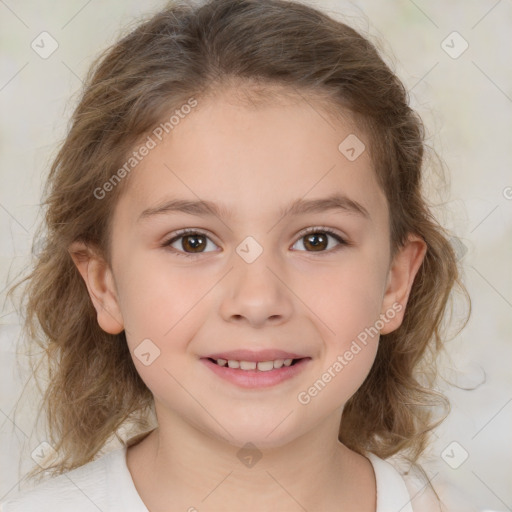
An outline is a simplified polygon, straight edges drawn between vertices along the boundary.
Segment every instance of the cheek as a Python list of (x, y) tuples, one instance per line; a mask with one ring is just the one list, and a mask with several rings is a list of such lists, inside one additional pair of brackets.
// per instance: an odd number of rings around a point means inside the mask
[(324, 351), (322, 369), (325, 373), (317, 375), (320, 388), (324, 385), (329, 388), (323, 397), (329, 402), (343, 403), (355, 393), (369, 372), (377, 354), (381, 324), (378, 324), (382, 303), (385, 268), (375, 255), (370, 252), (355, 251), (346, 256), (340, 264), (328, 270), (324, 268), (304, 278), (302, 289), (306, 286), (313, 287), (308, 304), (320, 319), (315, 322), (322, 337)]
[(187, 404), (188, 397), (183, 395), (183, 389), (179, 384), (189, 377), (187, 369), (193, 355), (188, 352), (190, 342), (193, 338), (202, 317), (208, 314), (207, 302), (203, 297), (211, 285), (209, 280), (194, 280), (181, 269), (166, 270), (150, 265), (137, 272), (127, 272), (131, 277), (123, 286), (122, 314), (125, 319), (127, 343), (137, 371), (142, 379), (155, 396), (164, 402), (166, 397), (173, 396), (176, 403), (182, 401)]
[(369, 373), (374, 362), (378, 345), (378, 336), (372, 342), (364, 344), (356, 340), (340, 345), (338, 349), (332, 348), (328, 352), (317, 373), (312, 375), (311, 379), (298, 391), (296, 399), (300, 406), (305, 408), (306, 413), (313, 417), (322, 416), (326, 413), (343, 407), (361, 386)]
[(365, 294), (351, 293), (353, 294), (340, 296), (337, 309), (331, 309), (331, 315), (328, 320), (334, 332), (326, 341), (326, 351), (323, 368), (330, 373), (324, 377), (329, 381), (333, 381), (331, 388), (335, 390), (336, 396), (344, 402), (359, 388), (372, 366), (377, 352), (380, 334), (379, 330), (375, 324), (379, 317), (373, 299)]
[(316, 311), (321, 311), (321, 321), (315, 322), (323, 339), (323, 351), (318, 369), (297, 397), (299, 403), (306, 406), (311, 414), (323, 414), (324, 409), (331, 410), (343, 406), (361, 386), (370, 371), (376, 357), (379, 341), (379, 330), (375, 325), (379, 317), (378, 301), (374, 296), (379, 293), (379, 287), (369, 278), (356, 275), (352, 272), (339, 272), (336, 278), (331, 278), (328, 297), (318, 301), (311, 307)]
[(127, 330), (137, 336), (163, 338), (185, 317), (196, 314), (194, 305), (199, 303), (211, 284), (212, 276), (192, 275), (186, 268), (166, 263), (165, 258), (161, 256), (157, 258), (137, 258), (135, 254), (131, 259), (123, 262), (119, 268), (120, 277), (119, 284), (120, 305)]
[(361, 251), (351, 251), (333, 265), (310, 265), (310, 269), (302, 268), (301, 276), (297, 282), (297, 288), (303, 300), (319, 318), (324, 325), (324, 331), (328, 339), (334, 338), (341, 343), (356, 336), (362, 329), (374, 325), (379, 316), (382, 304), (385, 278), (385, 269), (381, 262), (374, 256), (365, 254)]

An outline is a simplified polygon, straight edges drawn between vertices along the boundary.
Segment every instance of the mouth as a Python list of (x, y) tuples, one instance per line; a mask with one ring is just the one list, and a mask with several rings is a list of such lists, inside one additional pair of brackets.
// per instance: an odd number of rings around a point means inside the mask
[(296, 358), (278, 359), (266, 361), (257, 361), (235, 360), (233, 359), (229, 360), (221, 358), (206, 358), (211, 362), (221, 367), (227, 367), (233, 369), (239, 369), (245, 371), (254, 371), (265, 372), (287, 367), (293, 366), (303, 359), (307, 358)]
[(293, 357), (273, 359), (260, 359), (254, 360), (240, 359), (228, 359), (220, 357), (206, 357), (199, 360), (218, 377), (239, 387), (255, 389), (260, 388), (265, 388), (277, 385), (293, 378), (305, 370), (308, 366), (312, 359), (311, 357)]

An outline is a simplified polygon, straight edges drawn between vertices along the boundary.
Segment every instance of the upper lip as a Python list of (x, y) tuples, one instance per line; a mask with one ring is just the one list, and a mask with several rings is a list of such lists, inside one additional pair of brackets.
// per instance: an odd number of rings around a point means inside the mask
[(206, 356), (206, 358), (256, 362), (271, 361), (282, 359), (299, 359), (307, 357), (307, 356), (297, 354), (280, 350), (268, 349), (267, 350), (255, 351), (241, 349), (237, 350), (213, 354)]

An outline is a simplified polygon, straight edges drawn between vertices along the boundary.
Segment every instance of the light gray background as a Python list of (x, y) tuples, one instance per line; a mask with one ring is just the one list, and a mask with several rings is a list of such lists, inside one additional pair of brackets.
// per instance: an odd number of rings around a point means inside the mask
[[(328, 11), (371, 36), (411, 93), (411, 104), (420, 112), (427, 125), (429, 140), (447, 164), (452, 190), (444, 193), (439, 183), (431, 187), (432, 202), (445, 204), (435, 209), (436, 216), (459, 238), (465, 281), (473, 301), (473, 315), (466, 329), (448, 345), (452, 360), (445, 363), (444, 375), (463, 388), (478, 386), (472, 391), (441, 385), (451, 400), (453, 412), (437, 431), (424, 465), (434, 482), (452, 495), (462, 491), (479, 511), (512, 511), (511, 441), (512, 395), (510, 364), (512, 353), (512, 277), (510, 266), (512, 251), (512, 180), (511, 165), (512, 101), (512, 69), (510, 57), (512, 25), (512, 4), (510, 0), (432, 0), (359, 1), (321, 0), (307, 2)], [(92, 58), (126, 31), (126, 26), (164, 5), (163, 1), (79, 0), (70, 1), (0, 0), (0, 256), (2, 303), (0, 323), (0, 499), (18, 489), (21, 475), (34, 464), (29, 455), (44, 439), (44, 434), (34, 429), (37, 398), (27, 372), (18, 373), (15, 354), (20, 321), (11, 304), (4, 302), (5, 288), (29, 262), (32, 238), (40, 217), (38, 206), (44, 178), (59, 141), (63, 138), (81, 83)], [(43, 60), (30, 46), (43, 30), (49, 32), (59, 45), (52, 55)], [(453, 462), (468, 452), (468, 459), (457, 469), (452, 469), (440, 455), (454, 441), (458, 443), (447, 450)], [(450, 57), (462, 49), (464, 41), (456, 36), (447, 37), (456, 30), (470, 47), (457, 58)]]

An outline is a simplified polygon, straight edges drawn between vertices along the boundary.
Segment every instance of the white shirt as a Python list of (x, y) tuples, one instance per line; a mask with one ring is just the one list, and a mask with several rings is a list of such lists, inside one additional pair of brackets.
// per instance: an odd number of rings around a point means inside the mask
[[(149, 512), (136, 489), (126, 462), (127, 445), (116, 449), (83, 466), (40, 483), (32, 489), (19, 493), (0, 504), (0, 512)], [(374, 467), (377, 486), (377, 512), (412, 512), (411, 499), (404, 480), (398, 471), (389, 463), (373, 454), (366, 455)]]

